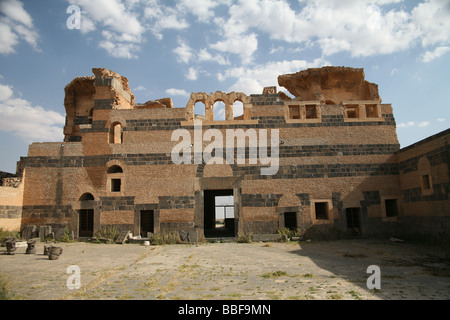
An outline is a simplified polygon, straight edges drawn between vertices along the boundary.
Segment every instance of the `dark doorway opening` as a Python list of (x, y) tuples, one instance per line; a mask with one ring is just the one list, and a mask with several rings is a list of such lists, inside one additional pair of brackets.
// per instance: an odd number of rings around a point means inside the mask
[(204, 233), (205, 237), (234, 237), (235, 233), (234, 198), (232, 189), (227, 189), (223, 190), (204, 190)]
[(94, 218), (93, 220), (94, 214), (94, 210), (92, 209), (81, 209), (79, 212), (79, 237), (92, 237), (93, 235), (93, 224)]
[(297, 213), (295, 212), (285, 212), (284, 215), (284, 220), (285, 228), (287, 228), (291, 230), (297, 230)]
[(150, 233), (154, 233), (154, 211), (152, 210), (141, 210), (140, 213), (140, 235), (143, 237), (147, 237), (149, 232)]
[(351, 231), (352, 235), (359, 235), (361, 234), (360, 215), (360, 208), (347, 208), (346, 210), (347, 230)]

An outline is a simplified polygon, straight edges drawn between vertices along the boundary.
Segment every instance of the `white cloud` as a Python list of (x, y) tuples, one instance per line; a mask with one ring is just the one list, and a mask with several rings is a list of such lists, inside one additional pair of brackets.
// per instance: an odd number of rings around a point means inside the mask
[(447, 53), (448, 52), (450, 52), (450, 47), (438, 47), (433, 51), (426, 51), (422, 56), (422, 61), (426, 63), (427, 63)]
[(430, 121), (423, 121), (417, 124), (413, 121), (408, 121), (410, 122), (404, 122), (397, 125), (398, 128), (408, 128), (417, 127), (422, 128), (426, 127), (430, 125)]
[(150, 28), (151, 31), (157, 39), (162, 40), (163, 36), (162, 32), (169, 29), (182, 30), (187, 28), (191, 25), (182, 17), (182, 13), (176, 8), (169, 7), (161, 4), (159, 0), (150, 0), (145, 3), (144, 16), (152, 24)]
[(404, 128), (411, 127), (415, 126), (415, 122), (411, 121), (405, 123), (401, 123), (396, 126), (399, 128)]
[(207, 22), (210, 18), (214, 17), (214, 13), (213, 9), (219, 5), (219, 1), (209, 0), (198, 0), (194, 1), (190, 0), (180, 0), (177, 4), (177, 8), (182, 11), (186, 11), (189, 12), (197, 17), (198, 21), (203, 22)]
[(11, 86), (0, 84), (0, 130), (5, 131), (12, 132), (28, 143), (35, 141), (62, 141), (64, 137), (63, 132), (63, 126), (65, 122), (65, 117), (55, 111), (47, 110), (40, 106), (33, 106), (29, 101), (19, 98), (14, 97), (14, 93)]
[(198, 76), (198, 71), (194, 67), (190, 67), (186, 75), (186, 77), (188, 80), (192, 80), (193, 81), (197, 80)]
[(223, 57), (223, 56), (219, 54), (213, 55), (210, 53), (208, 51), (205, 47), (198, 52), (197, 57), (199, 61), (211, 61), (216, 62), (220, 65), (227, 65), (231, 63)]
[(275, 54), (282, 53), (284, 51), (284, 47), (280, 46), (276, 48), (272, 45), (272, 47), (270, 51), (268, 52), (271, 54)]
[(99, 47), (105, 49), (108, 53), (110, 55), (117, 58), (123, 58), (130, 59), (139, 57), (134, 53), (138, 50), (139, 50), (139, 46), (136, 45), (131, 43), (115, 42), (108, 40), (103, 40), (99, 43)]
[(239, 55), (241, 59), (242, 64), (249, 64), (253, 59), (253, 53), (257, 50), (258, 44), (257, 38), (256, 34), (253, 33), (248, 35), (238, 35), (227, 38), (210, 45), (211, 48), (221, 52), (227, 52)]
[(0, 4), (0, 11), (5, 14), (5, 15), (11, 19), (24, 25), (29, 28), (33, 28), (33, 24), (31, 16), (28, 13), (23, 7), (23, 3), (17, 0), (3, 0)]
[(11, 87), (10, 86), (2, 85), (0, 83), (0, 101), (2, 101), (9, 100), (13, 95), (13, 91)]
[(0, 54), (7, 54), (15, 52), (14, 47), (19, 43), (19, 39), (26, 41), (30, 45), (32, 46), (35, 51), (40, 52), (42, 50), (38, 47), (39, 35), (34, 26), (33, 21), (29, 13), (25, 10), (21, 1), (15, 0), (2, 0), (0, 3), (0, 11), (4, 16), (0, 18)]
[(178, 47), (173, 50), (177, 57), (177, 60), (180, 62), (188, 63), (189, 61), (193, 56), (194, 55), (191, 48), (184, 40), (178, 39)]
[(179, 89), (171, 88), (166, 90), (166, 93), (172, 96), (180, 96), (189, 97), (190, 95), (189, 93), (182, 89)]
[(141, 85), (138, 85), (137, 87), (132, 90), (135, 91), (146, 91), (147, 89), (147, 88)]
[(126, 34), (139, 35), (145, 30), (139, 21), (136, 13), (129, 11), (125, 5), (120, 0), (98, 0), (94, 1), (88, 0), (69, 0), (70, 3), (82, 7), (94, 22), (99, 24), (111, 31), (121, 34), (125, 33)]
[[(229, 17), (216, 18), (215, 21), (225, 39), (242, 38), (252, 33), (262, 33), (268, 35), (271, 39), (300, 44), (308, 48), (313, 44), (318, 45), (325, 56), (331, 55), (339, 52), (348, 52), (353, 57), (361, 57), (392, 53), (408, 49), (420, 42), (424, 46), (440, 43), (448, 43), (450, 39), (450, 7), (447, 0), (428, 0), (417, 5), (413, 10), (408, 12), (403, 6), (394, 7), (391, 5), (402, 0), (386, 0), (382, 1), (364, 0), (352, 0), (342, 1), (324, 0), (312, 1), (300, 0), (300, 9), (295, 11), (289, 1), (281, 0), (244, 0), (232, 5), (229, 9)], [(231, 46), (222, 46), (222, 50), (234, 53)]]
[(450, 6), (448, 0), (427, 0), (418, 4), (412, 11), (411, 15), (412, 23), (418, 26), (418, 34), (424, 47), (437, 44), (448, 43), (450, 39)]
[(444, 118), (437, 118), (437, 121), (440, 122), (444, 122), (447, 120)]
[(18, 37), (11, 29), (9, 25), (0, 21), (0, 53), (3, 54), (7, 54), (15, 52), (14, 47), (18, 42)]
[(128, 1), (124, 4), (119, 0), (98, 0), (94, 1), (86, 0), (68, 0), (70, 4), (78, 5), (82, 10), (81, 32), (86, 33), (93, 31), (100, 27), (100, 33), (103, 39), (99, 43), (99, 47), (104, 49), (113, 57), (130, 59), (137, 58), (137, 53), (140, 49), (140, 45), (142, 42), (142, 35), (145, 31), (145, 27), (141, 24), (139, 16), (141, 12), (135, 6), (135, 1)]

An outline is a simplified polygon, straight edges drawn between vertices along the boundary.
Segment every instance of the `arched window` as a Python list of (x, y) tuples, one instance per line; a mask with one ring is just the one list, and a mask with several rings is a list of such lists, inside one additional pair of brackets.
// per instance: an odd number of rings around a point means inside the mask
[(115, 173), (123, 173), (123, 169), (119, 166), (118, 165), (114, 165), (110, 167), (109, 167), (107, 171), (108, 174)]
[(203, 120), (205, 120), (205, 105), (203, 102), (199, 101), (194, 104), (194, 119)]
[(108, 186), (107, 184), (108, 191), (113, 192), (122, 192), (123, 190), (123, 169), (118, 165), (113, 165), (107, 169), (108, 179)]
[(242, 120), (244, 117), (244, 111), (243, 104), (241, 101), (237, 100), (233, 103), (233, 116), (234, 120)]
[(226, 119), (225, 113), (226, 115), (225, 105), (223, 101), (216, 101), (213, 106), (214, 117), (214, 121), (221, 121)]
[(110, 130), (110, 141), (108, 142), (115, 144), (119, 144), (123, 143), (123, 129), (121, 123), (117, 122), (116, 122), (112, 124)]
[(90, 193), (84, 193), (79, 199), (79, 201), (87, 201), (94, 200), (94, 196)]

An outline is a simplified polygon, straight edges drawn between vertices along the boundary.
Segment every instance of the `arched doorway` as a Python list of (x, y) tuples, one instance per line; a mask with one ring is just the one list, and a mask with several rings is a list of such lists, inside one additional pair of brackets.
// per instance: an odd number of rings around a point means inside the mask
[(92, 237), (94, 229), (94, 196), (90, 193), (85, 193), (79, 198), (80, 203), (80, 207), (78, 221), (78, 229), (79, 237)]

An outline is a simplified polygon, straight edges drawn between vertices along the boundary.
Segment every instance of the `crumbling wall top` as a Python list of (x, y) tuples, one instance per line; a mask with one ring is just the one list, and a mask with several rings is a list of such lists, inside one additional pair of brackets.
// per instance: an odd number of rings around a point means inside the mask
[(311, 68), (292, 74), (279, 75), (278, 80), (278, 84), (286, 89), (299, 100), (320, 100), (332, 104), (339, 104), (346, 100), (377, 100), (381, 102), (378, 91), (378, 86), (365, 80), (364, 70), (362, 68), (340, 67), (324, 67), (320, 68)]

